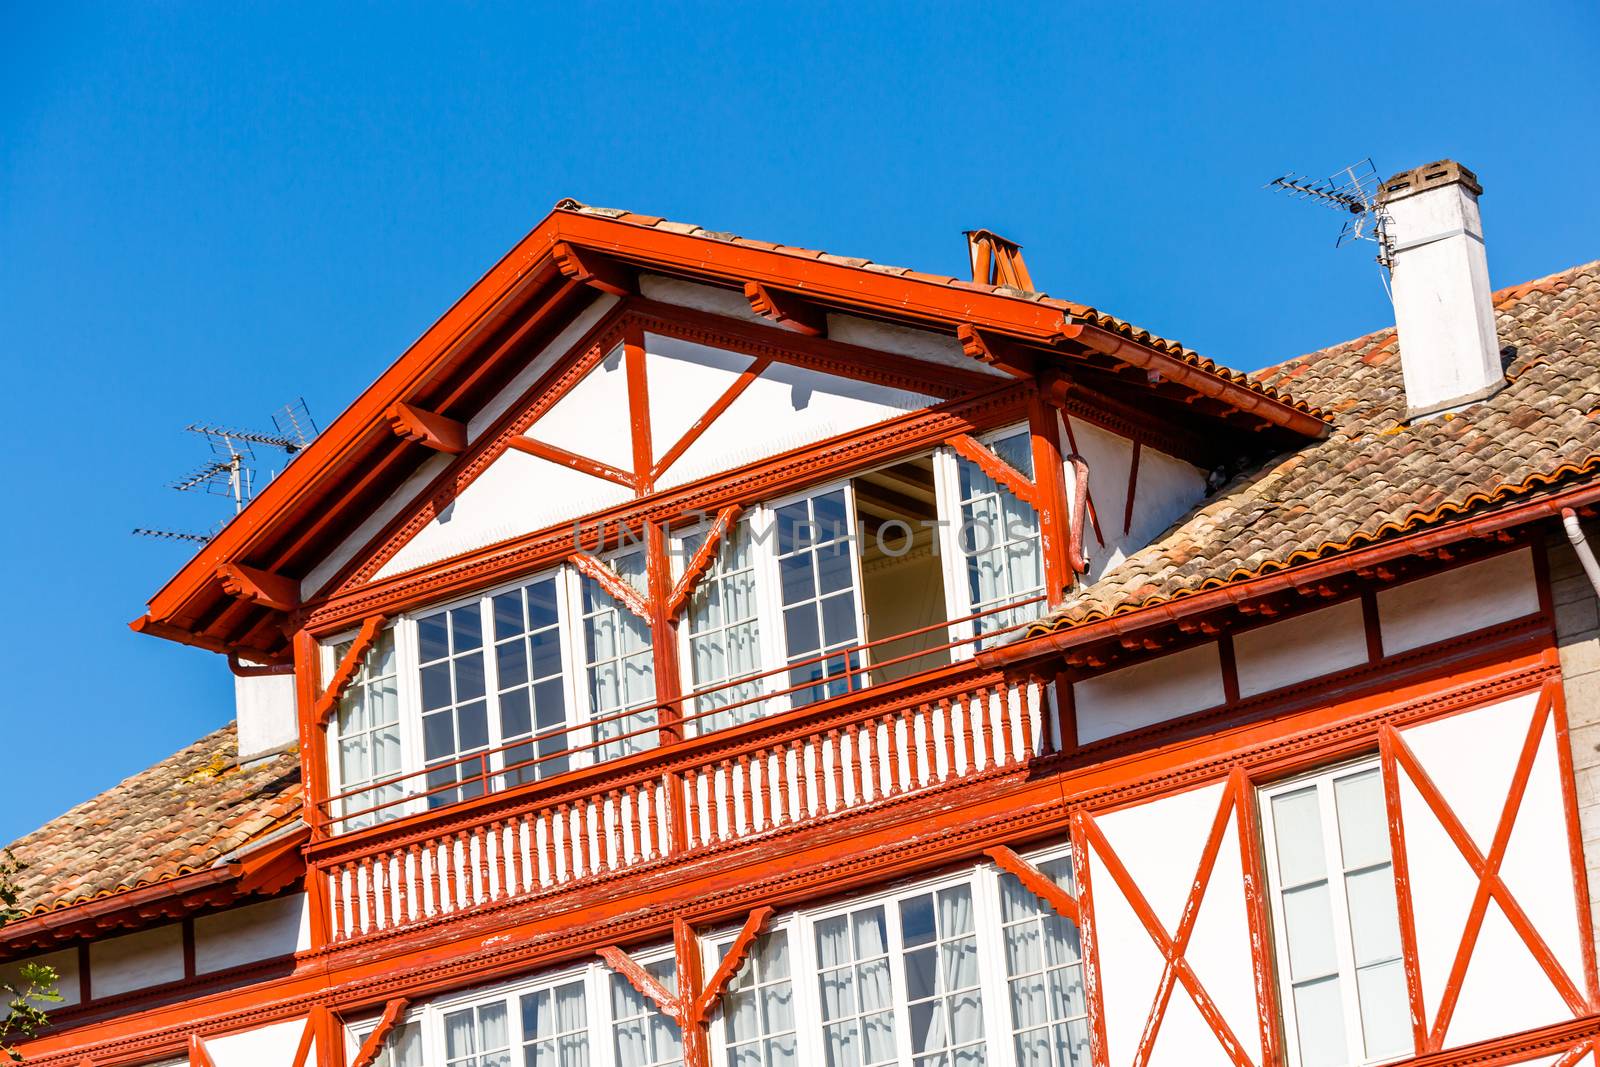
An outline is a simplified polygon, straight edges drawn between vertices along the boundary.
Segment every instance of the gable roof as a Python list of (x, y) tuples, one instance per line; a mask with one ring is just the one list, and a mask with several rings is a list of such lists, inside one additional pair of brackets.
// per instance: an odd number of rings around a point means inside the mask
[(213, 866), (241, 848), (290, 823), (300, 812), (300, 764), (297, 750), (282, 752), (244, 766), (238, 764), (236, 725), (232, 722), (76, 807), (8, 846), (25, 868), (15, 880), (20, 893), (19, 908), (34, 916), (168, 882)]
[(1600, 260), (1496, 292), (1497, 326), (1509, 382), (1499, 393), (1452, 415), (1407, 424), (1399, 339), (1392, 327), (1258, 371), (1256, 380), (1284, 387), (1332, 414), (1333, 433), (1239, 475), (1158, 538), (1023, 633), (1025, 637), (1057, 632), (1319, 559), (1594, 477), (1600, 469)]
[(262, 597), (235, 598), (222, 581), (223, 567), (247, 567), (271, 577), (279, 589), (294, 589), (324, 555), (340, 544), (432, 454), (426, 446), (396, 434), (386, 416), (397, 401), (465, 423), (522, 370), (524, 352), (542, 347), (569, 325), (605, 284), (591, 268), (606, 263), (731, 287), (753, 283), (796, 294), (821, 306), (955, 334), (965, 329), (1010, 345), (1083, 374), (1117, 377), (1155, 408), (1214, 423), (1222, 435), (1258, 441), (1326, 433), (1321, 415), (1283, 391), (1221, 367), (1177, 345), (1083, 306), (1002, 287), (976, 284), (705, 231), (696, 227), (564, 201), (462, 298), (151, 599), (135, 630), (218, 651), (236, 652), (261, 662), (286, 662), (285, 611)]

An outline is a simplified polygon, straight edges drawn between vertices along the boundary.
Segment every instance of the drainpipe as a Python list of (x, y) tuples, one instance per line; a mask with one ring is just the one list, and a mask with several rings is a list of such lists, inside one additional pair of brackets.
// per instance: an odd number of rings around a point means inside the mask
[(1571, 508), (1563, 508), (1561, 513), (1564, 526), (1569, 540), (1596, 594), (1600, 597), (1600, 567), (1583, 531), (1576, 512)]

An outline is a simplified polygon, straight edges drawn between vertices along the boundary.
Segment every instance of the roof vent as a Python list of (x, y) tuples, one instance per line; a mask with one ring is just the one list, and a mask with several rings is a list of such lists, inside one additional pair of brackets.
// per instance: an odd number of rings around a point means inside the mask
[(964, 232), (968, 242), (972, 268), (972, 281), (981, 284), (1004, 286), (1031, 292), (1034, 287), (1021, 253), (1021, 245), (987, 230), (980, 229)]
[(1447, 159), (1398, 174), (1384, 183), (1378, 199), (1386, 216), (1386, 240), (1409, 418), (1424, 417), (1484, 399), (1504, 384), (1478, 201), (1482, 188), (1472, 170)]

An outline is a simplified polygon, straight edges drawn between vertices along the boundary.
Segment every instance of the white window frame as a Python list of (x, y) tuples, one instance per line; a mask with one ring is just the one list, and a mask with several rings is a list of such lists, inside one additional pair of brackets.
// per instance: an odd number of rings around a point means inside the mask
[[(562, 626), (564, 645), (569, 654), (568, 684), (577, 689), (577, 705), (569, 703), (569, 708), (583, 708), (583, 718), (574, 732), (583, 739), (575, 742), (575, 746), (594, 746), (600, 739), (593, 721), (600, 716), (592, 701), (588, 675), (589, 667), (586, 637), (584, 630), (583, 583), (589, 578), (570, 566), (563, 566), (566, 597)], [(641, 714), (653, 710), (659, 727), (658, 686), (650, 695), (649, 703), (631, 707), (625, 705), (603, 713), (609, 715)], [(616, 548), (596, 558), (609, 569), (614, 560), (637, 552), (644, 554), (648, 565), (648, 551), (644, 543), (629, 543), (626, 547)], [(599, 758), (601, 747), (589, 747), (574, 760), (572, 767), (589, 766), (630, 754), (621, 752), (603, 759)], [(659, 686), (655, 674), (653, 634), (651, 634), (652, 684)], [(659, 734), (640, 748), (649, 749), (657, 746)], [(627, 606), (617, 604), (618, 617), (629, 614)], [(618, 724), (626, 725), (626, 717), (618, 719)], [(636, 744), (645, 734), (630, 740)], [(614, 656), (620, 662), (625, 656)]]
[[(934, 454), (936, 493), (940, 520), (939, 545), (946, 599), (947, 619), (963, 619), (978, 610), (971, 602), (967, 570), (968, 555), (959, 543), (962, 521), (959, 464), (963, 458), (949, 446), (941, 446)], [(969, 620), (949, 626), (950, 640), (964, 642), (951, 650), (953, 660), (969, 659), (976, 655), (976, 624)], [(1029, 437), (1031, 447), (1031, 425), (1024, 421), (1003, 426), (973, 436), (982, 447), (989, 448), (992, 442), (1021, 433)], [(1011, 597), (1020, 600), (1043, 593), (1045, 584), (1041, 581), (1039, 591)], [(1043, 546), (1041, 532), (1038, 548), (1042, 578), (1043, 570)], [(992, 607), (998, 612), (1003, 607), (998, 603)], [(1036, 485), (1038, 472), (1034, 470), (1034, 481)]]
[[(1300, 1067), (1302, 1062), (1298, 1024), (1294, 1007), (1287, 929), (1272, 802), (1273, 798), (1316, 787), (1321, 824), (1325, 871), (1334, 923), (1333, 933), (1337, 975), (1340, 985), (1348, 1067), (1357, 1067), (1401, 1061), (1417, 1055), (1413, 1048), (1390, 1055), (1367, 1057), (1346, 885), (1346, 875), (1334, 791), (1335, 780), (1379, 770), (1381, 790), (1381, 764), (1378, 756), (1366, 756), (1264, 786), (1256, 791), (1272, 926), (1278, 1008), (1284, 1028), (1284, 1046), (1290, 1067)], [(1391, 885), (1394, 859), (1390, 854)]]

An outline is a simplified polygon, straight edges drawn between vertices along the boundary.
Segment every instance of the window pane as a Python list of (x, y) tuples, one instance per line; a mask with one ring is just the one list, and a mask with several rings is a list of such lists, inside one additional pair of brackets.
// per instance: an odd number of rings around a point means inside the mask
[(1346, 1043), (1340, 983), (1336, 976), (1294, 987), (1293, 993), (1294, 1008), (1303, 1067), (1343, 1067), (1349, 1060)]
[(1272, 800), (1273, 823), (1280, 877), (1284, 886), (1290, 887), (1324, 878), (1326, 871), (1318, 792), (1315, 786), (1276, 796)]
[(1364, 772), (1339, 779), (1334, 784), (1339, 829), (1345, 869), (1351, 869), (1385, 863), (1390, 859), (1387, 814), (1384, 803), (1380, 773), (1377, 767)]
[(1283, 893), (1283, 907), (1292, 979), (1297, 981), (1324, 976), (1337, 970), (1332, 909), (1327, 882), (1320, 882)]
[(1395, 889), (1391, 868), (1386, 865), (1346, 876), (1346, 885), (1355, 962), (1358, 967), (1399, 957), (1401, 953)]
[(1362, 1021), (1367, 1056), (1372, 1059), (1413, 1051), (1413, 1044), (1403, 963), (1399, 959), (1359, 970), (1358, 977)]

